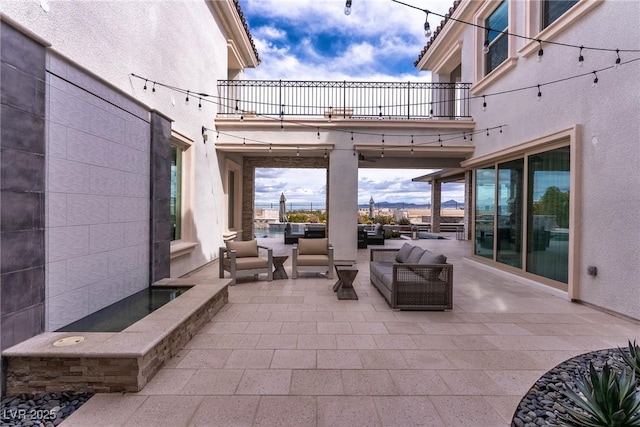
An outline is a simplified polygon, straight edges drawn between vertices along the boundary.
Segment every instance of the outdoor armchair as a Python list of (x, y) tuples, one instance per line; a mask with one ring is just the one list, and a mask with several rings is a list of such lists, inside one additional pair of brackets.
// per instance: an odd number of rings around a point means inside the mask
[(333, 279), (333, 247), (328, 242), (328, 238), (299, 238), (298, 243), (293, 246), (292, 253), (292, 278), (296, 279), (300, 271), (322, 272), (327, 272), (327, 278)]
[[(236, 278), (240, 276), (257, 275), (266, 272), (268, 281), (272, 281), (273, 277), (273, 256), (272, 249), (267, 247), (258, 245), (256, 240), (250, 240), (248, 241), (228, 241), (226, 247), (220, 247), (219, 252), (219, 277), (224, 279), (224, 271), (228, 271), (231, 275), (232, 281), (230, 285), (236, 285)], [(266, 257), (260, 255), (260, 250), (266, 251)]]

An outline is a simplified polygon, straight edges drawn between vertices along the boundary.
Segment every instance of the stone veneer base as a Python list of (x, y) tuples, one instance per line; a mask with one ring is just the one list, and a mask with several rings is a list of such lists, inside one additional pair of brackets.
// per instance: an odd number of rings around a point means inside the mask
[[(139, 392), (165, 363), (179, 351), (228, 301), (228, 279), (213, 280), (211, 284), (199, 284), (121, 332), (113, 333), (88, 333), (60, 332), (44, 333), (1, 352), (6, 364), (6, 395), (60, 391), (91, 392), (109, 393), (114, 392)], [(55, 341), (70, 336), (81, 336), (85, 339), (78, 344), (64, 347), (52, 346)], [(189, 279), (163, 279), (153, 286), (180, 286), (189, 285)]]

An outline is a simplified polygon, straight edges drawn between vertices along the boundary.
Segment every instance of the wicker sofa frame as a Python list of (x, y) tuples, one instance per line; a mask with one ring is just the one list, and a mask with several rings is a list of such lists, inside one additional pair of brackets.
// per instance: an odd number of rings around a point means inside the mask
[[(385, 299), (392, 309), (409, 310), (451, 310), (453, 306), (453, 265), (447, 263), (443, 264), (413, 264), (396, 262), (396, 256), (399, 249), (384, 248), (386, 249), (370, 249), (370, 281), (378, 290)], [(383, 278), (379, 276), (379, 272), (376, 263), (387, 267), (392, 266), (392, 278), (387, 277), (385, 284)], [(391, 278), (391, 287), (387, 286)]]

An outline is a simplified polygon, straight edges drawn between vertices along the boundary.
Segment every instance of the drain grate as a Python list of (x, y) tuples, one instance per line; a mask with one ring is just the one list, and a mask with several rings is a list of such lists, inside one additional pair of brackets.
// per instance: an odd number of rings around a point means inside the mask
[(70, 336), (58, 340), (53, 343), (53, 346), (59, 347), (76, 345), (84, 341), (86, 339), (82, 336)]

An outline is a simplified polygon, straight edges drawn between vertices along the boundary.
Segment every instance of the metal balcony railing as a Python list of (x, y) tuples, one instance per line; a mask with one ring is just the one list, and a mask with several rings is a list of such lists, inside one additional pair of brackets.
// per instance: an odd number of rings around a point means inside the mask
[(470, 83), (372, 82), (322, 81), (251, 80), (218, 80), (219, 116), (240, 118), (256, 116), (282, 117), (289, 116), (355, 119), (385, 119), (426, 120), (434, 118), (459, 119), (470, 119), (469, 96)]

